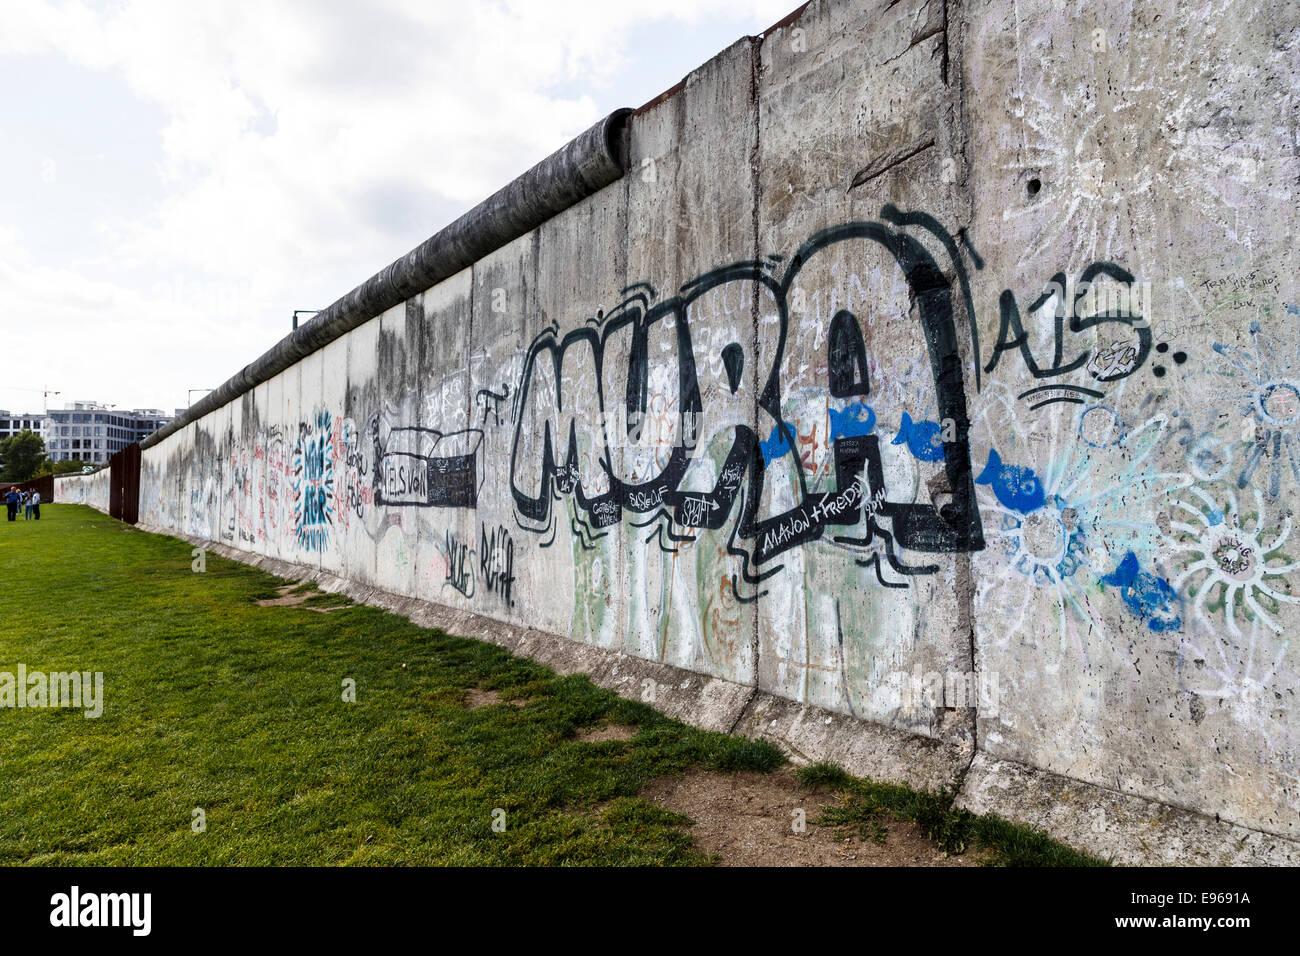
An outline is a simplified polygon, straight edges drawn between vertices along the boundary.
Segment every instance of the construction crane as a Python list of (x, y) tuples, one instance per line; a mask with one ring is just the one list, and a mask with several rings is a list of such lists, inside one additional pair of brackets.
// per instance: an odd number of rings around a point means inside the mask
[(43, 398), (43, 412), (48, 414), (48, 397), (52, 395), (58, 395), (62, 393), (57, 390), (28, 388), (20, 387), (6, 387), (4, 390), (32, 392), (38, 392), (42, 394)]

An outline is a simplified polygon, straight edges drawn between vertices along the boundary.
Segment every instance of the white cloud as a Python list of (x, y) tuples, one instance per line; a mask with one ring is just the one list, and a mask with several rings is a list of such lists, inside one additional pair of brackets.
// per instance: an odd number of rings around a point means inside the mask
[[(21, 375), (59, 381), (78, 394), (128, 404), (181, 404), (187, 387), (215, 385), (286, 333), (291, 309), (325, 306), (599, 118), (629, 89), (646, 99), (675, 82), (695, 62), (670, 67), (672, 50), (645, 49), (640, 34), (648, 25), (717, 33), (714, 51), (780, 17), (794, 0), (664, 0), (652, 5), (622, 5), (599, 0), (476, 3), (387, 0), (375, 3), (315, 2), (186, 3), (134, 0), (105, 8), (15, 0), (0, 4), (0, 59), (57, 55), (68, 67), (116, 81), (163, 117), (154, 142), (138, 147), (133, 162), (151, 165), (152, 190), (135, 209), (91, 216), (90, 226), (38, 216), (0, 226), (0, 319), (7, 335), (15, 323), (32, 321), (66, 330), (87, 347), (85, 360), (64, 359), (52, 348)], [(93, 254), (76, 261), (33, 257), (34, 241), (74, 227), (95, 244)], [(6, 140), (21, 141), (25, 130), (2, 116)], [(0, 381), (0, 404), (22, 405), (21, 398)]]

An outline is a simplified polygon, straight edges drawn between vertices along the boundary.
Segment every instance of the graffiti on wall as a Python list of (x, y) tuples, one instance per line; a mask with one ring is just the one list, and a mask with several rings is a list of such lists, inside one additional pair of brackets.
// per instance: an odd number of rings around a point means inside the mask
[(375, 486), (377, 504), (387, 506), (470, 508), (475, 506), (479, 471), (477, 457), (483, 433), (475, 428), (445, 434), (436, 429), (408, 426), (389, 429), (383, 443), (376, 446), (375, 459), (380, 463)]
[[(1217, 684), (1273, 683), (1284, 664), (1281, 610), (1292, 603), (1291, 516), (1278, 497), (1300, 483), (1300, 363), (1256, 323), (1243, 342), (1216, 342), (1209, 365), (1150, 324), (1150, 288), (1115, 261), (1054, 270), (1042, 289), (1003, 290), (989, 314), (977, 309), (971, 284), (984, 263), (968, 239), (925, 216), (886, 206), (879, 219), (822, 230), (788, 253), (708, 269), (664, 298), (647, 282), (628, 286), (609, 309), (565, 329), (557, 320), (481, 368), (476, 388), (456, 369), (439, 381), (404, 382), (378, 405), (321, 408), (286, 428), (271, 423), (205, 446), (191, 467), (144, 477), (142, 494), (163, 512), (184, 500), (173, 526), (342, 563), (348, 539), (385, 541), (437, 599), (506, 615), (517, 613), (522, 580), (571, 602), (574, 633), (606, 634), (620, 555), (642, 551), (660, 561), (625, 614), (648, 633), (647, 652), (664, 659), (671, 644), (667, 602), (687, 600), (697, 645), (710, 662), (734, 659), (745, 648), (746, 606), (765, 600), (782, 614), (804, 583), (834, 566), (834, 587), (908, 596), (924, 580), (951, 573), (953, 555), (977, 555), (975, 602), (997, 612), (993, 646), (1037, 647), (1051, 667), (1068, 658), (1086, 671), (1122, 648), (1133, 627), (1176, 646), (1179, 661), (1216, 661)], [(862, 630), (860, 607), (835, 599), (826, 608), (807, 596), (804, 640)], [(798, 664), (806, 682), (821, 667), (848, 707), (854, 707), (852, 648), (836, 638), (827, 663)], [(1220, 404), (1201, 414), (1178, 403), (1179, 379), (1191, 370), (1219, 382)], [(529, 568), (561, 541), (567, 577), (553, 582)], [(1236, 666), (1210, 634), (1254, 642), (1250, 666)], [(1199, 700), (1213, 689), (1188, 675), (1184, 687)], [(161, 475), (180, 474), (175, 495)]]
[[(496, 428), (508, 413), (512, 436), (506, 473), (516, 526), (548, 548), (562, 519), (585, 550), (624, 522), (665, 553), (676, 554), (703, 532), (727, 529), (726, 554), (738, 559), (742, 582), (757, 585), (781, 571), (783, 555), (817, 542), (851, 553), (876, 583), (893, 589), (940, 570), (934, 555), (977, 552), (991, 544), (1008, 559), (1004, 568), (1059, 596), (1063, 628), (1096, 621), (1087, 606), (1096, 587), (1114, 588), (1129, 611), (1155, 631), (1181, 627), (1179, 587), (1187, 578), (1157, 574), (1152, 547), (1112, 548), (1103, 507), (1141, 486), (1140, 502), (1189, 485), (1184, 474), (1152, 474), (1143, 464), (1177, 430), (1165, 414), (1134, 427), (1122, 422), (1106, 393), (1169, 351), (1145, 322), (1151, 295), (1120, 264), (1094, 261), (1072, 279), (1058, 270), (1022, 309), (1010, 288), (999, 296), (995, 335), (981, 347), (969, 273), (984, 264), (964, 233), (951, 234), (930, 216), (885, 206), (880, 219), (820, 230), (791, 253), (709, 269), (664, 299), (647, 283), (632, 284), (612, 309), (565, 333), (553, 322), (526, 345), (516, 384), (478, 389), (461, 419)], [(392, 408), (369, 414), (365, 426), (324, 408), (298, 424), (291, 448), (275, 425), (257, 432), (250, 451), (232, 448), (217, 487), (230, 487), (224, 535), (262, 541), (284, 520), (299, 551), (328, 551), (332, 532), (360, 517), (372, 535), (402, 522), (374, 520), (376, 513), (408, 508), (474, 510), (491, 466), (481, 460), (485, 433), (478, 427), (434, 428)], [(1261, 346), (1253, 356), (1219, 345), (1247, 389), (1242, 401), (1262, 425), (1236, 475), (1244, 488), (1264, 461), (1274, 496), (1284, 469), (1300, 475), (1289, 424), (1300, 419), (1300, 395)], [(501, 524), (475, 542), (444, 541), (448, 583), (468, 596), (474, 579), (509, 597), (514, 542)], [(1082, 458), (1024, 459), (1028, 442), (1016, 434), (1020, 411), (1075, 407)], [(894, 310), (922, 345), (906, 378), (884, 364), (868, 344), (882, 307), (879, 290), (907, 304)], [(187, 482), (191, 531), (200, 534), (215, 491), (211, 469)], [(828, 282), (842, 263), (880, 262), (890, 278), (871, 287), (857, 273)], [(1092, 475), (1108, 451), (1125, 456), (1125, 470), (1105, 481)], [(1009, 394), (1001, 380), (1013, 369), (1042, 383)], [(971, 450), (973, 423), (990, 432), (977, 455)], [(898, 407), (901, 390), (922, 398), (914, 407)], [(1190, 452), (1203, 462), (1211, 452), (1202, 441)], [(1182, 365), (1188, 357), (1178, 350), (1165, 362)]]
[(293, 457), (292, 479), (294, 536), (299, 548), (309, 552), (319, 552), (328, 547), (330, 530), (335, 521), (334, 463), (335, 457), (331, 413), (321, 409), (310, 421), (301, 423)]
[[(714, 269), (686, 284), (680, 294), (651, 304), (649, 286), (633, 286), (622, 301), (598, 321), (562, 334), (548, 327), (531, 343), (513, 403), (514, 436), (509, 479), (520, 526), (545, 537), (551, 532), (557, 496), (568, 497), (593, 535), (631, 516), (653, 515), (662, 522), (659, 540), (685, 542), (699, 529), (719, 529), (735, 516), (730, 547), (743, 556), (744, 578), (753, 584), (780, 570), (779, 555), (833, 532), (841, 545), (864, 546), (881, 541), (891, 567), (904, 574), (926, 571), (900, 562), (897, 549), (926, 553), (967, 552), (984, 546), (975, 498), (968, 433), (969, 425), (953, 294), (935, 259), (918, 240), (884, 222), (861, 222), (829, 229), (810, 238), (786, 261), (777, 257)], [(919, 435), (903, 445), (920, 461), (940, 464), (943, 504), (901, 499), (887, 487), (867, 350), (859, 317), (849, 307), (835, 310), (825, 336), (822, 433), (833, 479), (823, 490), (812, 487), (800, 423), (792, 419), (787, 381), (792, 300), (804, 298), (799, 279), (848, 245), (869, 245), (888, 253), (915, 303), (938, 420), (934, 434), (906, 420)], [(775, 320), (759, 324), (759, 341), (701, 341), (690, 317), (695, 303), (718, 292), (740, 310), (760, 300)], [(712, 486), (694, 488), (687, 479), (705, 448), (713, 422), (724, 422), (728, 434)], [(789, 507), (773, 508), (765, 483), (780, 468), (796, 489)], [(655, 398), (674, 410), (678, 420), (643, 443), (655, 413)], [(648, 444), (651, 455), (619, 455), (623, 448)], [(743, 404), (756, 400), (757, 421)], [(742, 378), (753, 383), (742, 395)], [(846, 532), (861, 525), (857, 538)]]

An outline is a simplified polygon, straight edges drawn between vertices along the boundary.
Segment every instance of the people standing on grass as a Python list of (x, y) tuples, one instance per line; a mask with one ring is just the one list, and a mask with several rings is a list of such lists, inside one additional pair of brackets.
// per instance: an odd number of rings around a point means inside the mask
[(5, 501), (7, 508), (7, 517), (8, 521), (12, 522), (16, 520), (17, 510), (18, 504), (21, 498), (17, 491), (11, 488), (5, 496)]
[(32, 516), (32, 506), (31, 493), (24, 490), (21, 494), (23, 508), (24, 520), (31, 520)]
[(34, 520), (40, 520), (40, 507), (41, 499), (38, 491), (32, 490), (29, 500), (32, 512), (32, 516)]

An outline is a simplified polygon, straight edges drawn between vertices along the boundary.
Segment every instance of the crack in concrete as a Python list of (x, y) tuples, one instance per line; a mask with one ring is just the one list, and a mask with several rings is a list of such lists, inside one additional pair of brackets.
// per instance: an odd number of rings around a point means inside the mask
[(854, 176), (849, 187), (849, 191), (876, 179), (892, 168), (910, 159), (926, 149), (935, 146), (935, 137), (929, 136), (919, 138), (876, 157)]

